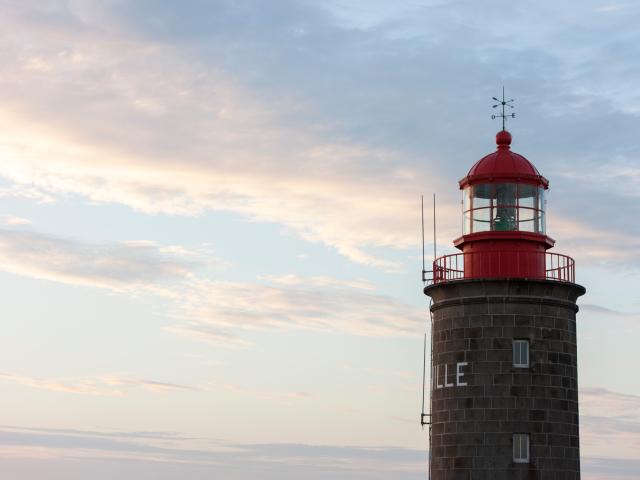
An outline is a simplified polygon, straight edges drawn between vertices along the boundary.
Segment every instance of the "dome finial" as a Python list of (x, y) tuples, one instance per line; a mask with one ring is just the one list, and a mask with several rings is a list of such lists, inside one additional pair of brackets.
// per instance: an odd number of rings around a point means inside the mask
[(496, 143), (499, 149), (500, 148), (504, 148), (509, 149), (512, 141), (512, 137), (510, 133), (506, 130), (502, 130), (497, 133), (496, 138)]
[(502, 88), (502, 100), (495, 97), (492, 97), (494, 101), (499, 102), (492, 107), (494, 108), (501, 106), (502, 108), (501, 114), (496, 115), (494, 114), (490, 117), (493, 119), (498, 118), (502, 118), (502, 130), (505, 131), (505, 122), (507, 117), (515, 118), (515, 113), (505, 114), (505, 105), (513, 109), (515, 107), (511, 103), (515, 99), (506, 100), (505, 98), (504, 85)]

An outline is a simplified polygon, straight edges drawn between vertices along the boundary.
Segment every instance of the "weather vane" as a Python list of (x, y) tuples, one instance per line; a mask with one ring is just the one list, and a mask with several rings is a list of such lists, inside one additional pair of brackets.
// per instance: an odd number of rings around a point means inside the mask
[(509, 107), (513, 109), (515, 107), (511, 103), (514, 99), (505, 100), (504, 87), (503, 85), (502, 92), (502, 100), (495, 97), (492, 97), (494, 101), (499, 102), (493, 106), (494, 109), (499, 106), (502, 106), (502, 113), (497, 115), (493, 114), (491, 116), (492, 119), (498, 118), (502, 118), (502, 129), (505, 130), (505, 126), (506, 118), (510, 117), (515, 119), (515, 113), (505, 114), (505, 107)]

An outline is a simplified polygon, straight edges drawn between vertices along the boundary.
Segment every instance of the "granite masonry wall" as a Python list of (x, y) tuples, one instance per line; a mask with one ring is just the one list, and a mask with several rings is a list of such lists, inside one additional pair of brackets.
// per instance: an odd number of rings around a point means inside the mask
[[(575, 480), (580, 478), (576, 333), (576, 299), (586, 291), (582, 286), (551, 281), (523, 280), (462, 280), (432, 285), (425, 288), (425, 293), (432, 298), (433, 327), (432, 331), (433, 363), (431, 394), (432, 433), (431, 448), (431, 479), (436, 480), (512, 480), (525, 479), (556, 480)], [(529, 434), (530, 441), (530, 463), (513, 463), (513, 433)], [(513, 367), (513, 339), (529, 340), (530, 360), (528, 368)]]

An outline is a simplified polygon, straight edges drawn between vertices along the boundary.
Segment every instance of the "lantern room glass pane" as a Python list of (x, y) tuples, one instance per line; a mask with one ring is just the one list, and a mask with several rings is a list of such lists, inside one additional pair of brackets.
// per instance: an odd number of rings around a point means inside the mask
[(474, 233), (476, 232), (491, 231), (491, 221), (490, 208), (481, 208), (479, 209), (475, 209), (472, 211), (473, 215), (473, 223), (472, 228)]
[(463, 234), (465, 235), (471, 233), (471, 211), (466, 211), (468, 212), (464, 212), (463, 223)]
[(543, 187), (539, 187), (538, 189), (537, 206), (538, 209), (544, 211), (545, 209), (545, 191)]
[(545, 215), (544, 211), (540, 211), (538, 212), (537, 225), (537, 233), (539, 233), (543, 234), (546, 232)]
[(514, 231), (517, 229), (516, 212), (516, 207), (501, 207), (499, 206), (493, 209), (493, 230), (500, 231)]
[(471, 202), (472, 188), (473, 187), (469, 186), (463, 190), (463, 212), (467, 212), (471, 207)]
[(518, 184), (518, 206), (532, 208), (536, 208), (537, 202), (537, 198), (538, 188), (536, 185), (528, 184)]
[(483, 208), (491, 206), (491, 202), (493, 198), (493, 184), (482, 184), (473, 186), (473, 208)]
[(493, 229), (497, 231), (512, 231), (517, 230), (517, 226), (516, 207), (517, 203), (516, 198), (517, 184), (501, 183), (495, 185), (495, 207), (493, 211)]
[(516, 194), (517, 184), (500, 183), (495, 185), (496, 201), (496, 205), (501, 206), (516, 206)]
[(533, 232), (537, 232), (536, 215), (537, 211), (533, 209), (527, 208), (518, 208), (518, 230), (520, 231)]

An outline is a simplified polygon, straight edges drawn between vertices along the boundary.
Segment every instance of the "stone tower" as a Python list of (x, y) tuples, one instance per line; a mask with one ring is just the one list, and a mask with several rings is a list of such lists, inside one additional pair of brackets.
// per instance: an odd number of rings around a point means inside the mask
[(575, 284), (574, 261), (569, 256), (548, 252), (555, 242), (546, 235), (544, 194), (550, 184), (527, 159), (510, 150), (511, 136), (505, 129), (497, 133), (497, 150), (478, 161), (459, 183), (463, 194), (463, 235), (453, 243), (462, 253), (439, 257), (434, 261), (432, 282), (423, 290), (432, 300), (431, 464), (430, 469), (432, 480), (515, 480), (519, 479), (570, 480), (580, 479), (576, 331), (577, 298), (586, 292), (582, 286)]

